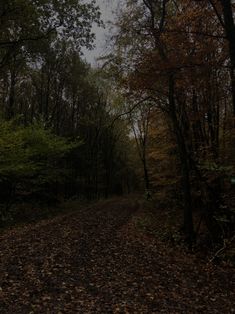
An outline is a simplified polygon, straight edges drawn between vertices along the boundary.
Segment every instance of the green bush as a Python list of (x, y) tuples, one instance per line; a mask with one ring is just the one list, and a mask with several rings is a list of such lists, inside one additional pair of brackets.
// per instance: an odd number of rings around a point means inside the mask
[(80, 144), (68, 140), (55, 135), (49, 130), (45, 129), (42, 124), (36, 123), (27, 127), (20, 125), (16, 119), (11, 121), (1, 121), (0, 126), (0, 172), (1, 198), (2, 207), (1, 216), (6, 216), (10, 205), (14, 200), (17, 191), (26, 194), (41, 190), (56, 183), (61, 182), (65, 180), (69, 170), (66, 164), (66, 157), (71, 151)]

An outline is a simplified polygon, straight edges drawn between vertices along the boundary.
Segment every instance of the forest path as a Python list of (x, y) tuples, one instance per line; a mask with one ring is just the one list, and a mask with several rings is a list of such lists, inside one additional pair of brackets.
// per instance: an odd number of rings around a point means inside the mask
[(135, 200), (119, 199), (114, 201), (101, 202), (93, 207), (23, 227), (8, 230), (0, 235), (0, 314), (38, 313), (42, 314), (51, 313), (103, 313), (218, 313), (222, 314), (235, 312), (235, 275), (233, 269), (225, 269), (200, 262), (193, 256), (181, 253), (167, 247), (157, 240), (135, 235), (128, 226), (133, 216), (141, 204)]

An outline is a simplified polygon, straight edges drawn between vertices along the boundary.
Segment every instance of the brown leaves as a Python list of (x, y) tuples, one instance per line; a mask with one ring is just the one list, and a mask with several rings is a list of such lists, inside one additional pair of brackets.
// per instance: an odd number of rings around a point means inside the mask
[(16, 230), (8, 231), (1, 235), (0, 251), (1, 255), (0, 272), (1, 270), (0, 299), (1, 313), (141, 313), (227, 313), (234, 307), (234, 287), (232, 281), (235, 275), (229, 270), (206, 266), (195, 258), (168, 248), (160, 241), (145, 235), (139, 235), (127, 221), (131, 221), (138, 205), (136, 201), (118, 199), (114, 201), (104, 202), (88, 210), (84, 210), (75, 214), (60, 217)]

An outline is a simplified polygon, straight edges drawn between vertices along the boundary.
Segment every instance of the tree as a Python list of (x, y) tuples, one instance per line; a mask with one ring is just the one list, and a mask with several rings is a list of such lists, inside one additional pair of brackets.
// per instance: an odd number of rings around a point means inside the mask
[(148, 165), (147, 157), (148, 149), (149, 125), (150, 123), (152, 109), (151, 104), (145, 103), (140, 104), (135, 110), (131, 110), (129, 114), (128, 113), (128, 118), (135, 140), (139, 157), (141, 161), (143, 168), (143, 172), (145, 185), (145, 189), (147, 194), (147, 198), (151, 197), (150, 196), (150, 191), (151, 187), (150, 180)]
[[(189, 241), (192, 242), (194, 233), (193, 220), (193, 201), (195, 188), (206, 192), (205, 216), (209, 217), (212, 225), (213, 215), (221, 203), (221, 188), (219, 176), (210, 184), (210, 175), (202, 170), (202, 165), (207, 159), (211, 162), (220, 163), (220, 152), (221, 130), (220, 123), (226, 112), (223, 99), (229, 98), (228, 72), (226, 67), (227, 57), (227, 52), (221, 28), (218, 28), (219, 21), (215, 19), (214, 13), (210, 6), (202, 6), (202, 2), (190, 2), (182, 0), (176, 4), (174, 1), (157, 1), (147, 0), (142, 2), (127, 1), (117, 23), (117, 33), (114, 39), (116, 44), (114, 54), (110, 56), (113, 68), (117, 70), (119, 80), (127, 95), (140, 99), (150, 98), (163, 113), (170, 122), (170, 128), (175, 136), (180, 162), (182, 182), (182, 188), (184, 203), (184, 228)], [(200, 189), (196, 182), (201, 182)], [(222, 85), (221, 76), (225, 79)]]
[(7, 63), (10, 57), (17, 50), (21, 52), (31, 50), (38, 51), (38, 47), (37, 42), (42, 40), (47, 41), (47, 40), (54, 41), (61, 37), (70, 42), (79, 50), (82, 46), (90, 47), (95, 35), (91, 31), (93, 22), (100, 24), (100, 14), (94, 2), (81, 4), (79, 0), (70, 0), (65, 3), (60, 1), (43, 0), (39, 1), (18, 0), (10, 1), (1, 2), (0, 9), (1, 22), (0, 37), (0, 67)]
[(14, 120), (6, 122), (1, 121), (0, 134), (0, 178), (2, 201), (4, 201), (1, 211), (1, 220), (4, 220), (9, 214), (10, 207), (14, 201), (17, 194), (26, 193), (34, 193), (43, 189), (47, 186), (49, 190), (55, 183), (65, 180), (66, 176), (66, 165), (62, 162), (64, 158), (70, 151), (76, 147), (79, 143), (70, 143), (66, 140), (57, 136), (46, 130), (41, 125), (37, 124), (32, 125), (25, 128), (16, 121), (18, 120)]
[(233, 117), (235, 117), (235, 31), (234, 12), (234, 8), (231, 0), (222, 0), (216, 1), (210, 0), (209, 3), (212, 7), (220, 23), (225, 33), (225, 39), (227, 40), (229, 48), (230, 69), (231, 83), (231, 87), (233, 106)]

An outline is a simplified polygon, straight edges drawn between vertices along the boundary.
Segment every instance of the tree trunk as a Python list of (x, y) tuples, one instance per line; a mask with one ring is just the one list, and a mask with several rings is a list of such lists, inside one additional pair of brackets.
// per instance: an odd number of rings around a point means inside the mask
[(148, 172), (146, 158), (144, 158), (143, 161), (144, 174), (145, 184), (146, 191), (148, 191), (150, 187), (149, 175)]
[(231, 79), (231, 89), (232, 93), (233, 109), (233, 117), (235, 120), (235, 26), (233, 16), (233, 12), (231, 0), (220, 0), (222, 6), (223, 12), (224, 24), (226, 36), (229, 44), (229, 53), (231, 65), (231, 69), (230, 73)]
[(11, 72), (10, 86), (9, 97), (8, 106), (6, 111), (6, 115), (7, 119), (12, 119), (14, 115), (15, 96), (15, 92), (16, 78), (16, 73), (14, 68)]
[(170, 117), (172, 121), (177, 143), (179, 154), (181, 165), (182, 183), (182, 187), (184, 207), (184, 222), (183, 226), (186, 238), (191, 248), (193, 242), (194, 236), (194, 230), (192, 210), (191, 186), (190, 179), (189, 164), (187, 150), (185, 141), (177, 118), (175, 102), (174, 93), (174, 78), (172, 74), (169, 79), (169, 101)]

